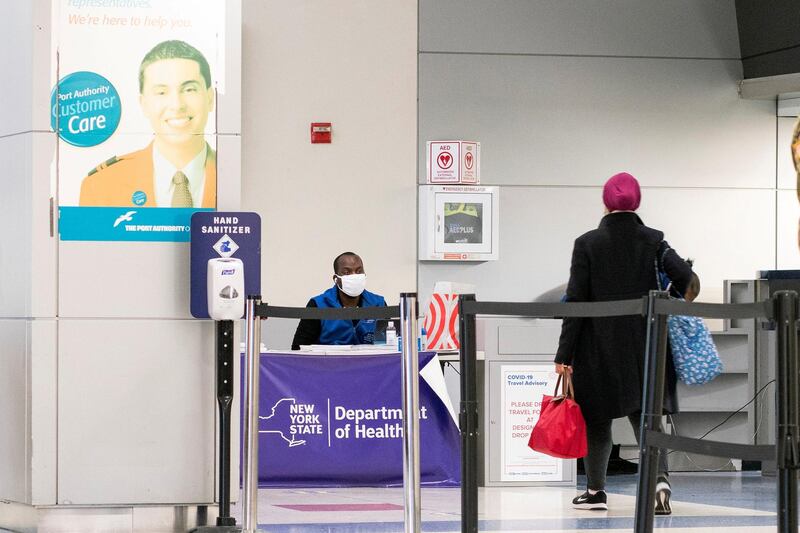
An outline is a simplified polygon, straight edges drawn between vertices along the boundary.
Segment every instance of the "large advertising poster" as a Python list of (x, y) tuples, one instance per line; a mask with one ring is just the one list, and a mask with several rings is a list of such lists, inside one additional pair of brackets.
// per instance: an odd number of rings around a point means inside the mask
[(217, 0), (53, 0), (57, 76), (51, 94), (51, 127), (60, 134), (56, 168), (59, 196), (59, 231), (61, 240), (138, 241), (189, 241), (191, 215), (195, 212), (215, 210), (217, 194), (216, 109), (217, 93), (224, 91), (224, 28), (225, 2)]

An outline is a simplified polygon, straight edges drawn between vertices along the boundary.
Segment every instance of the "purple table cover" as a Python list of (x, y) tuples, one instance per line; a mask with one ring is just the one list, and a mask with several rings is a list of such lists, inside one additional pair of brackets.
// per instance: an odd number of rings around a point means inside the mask
[[(259, 445), (259, 487), (278, 487), (401, 486), (403, 480), (401, 354), (365, 355), (299, 355), (295, 353), (261, 355)], [(460, 438), (454, 412), (446, 392), (439, 360), (433, 352), (420, 353), (420, 425), (421, 481), (424, 486), (458, 486), (460, 482)]]

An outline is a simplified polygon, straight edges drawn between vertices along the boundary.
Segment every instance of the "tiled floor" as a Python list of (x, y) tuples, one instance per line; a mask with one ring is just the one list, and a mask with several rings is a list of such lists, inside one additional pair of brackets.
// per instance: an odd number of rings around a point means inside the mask
[[(342, 489), (263, 489), (259, 491), (259, 530), (267, 533), (375, 533), (404, 532), (403, 491), (399, 488), (346, 488)], [(701, 474), (673, 474), (673, 516), (655, 518), (656, 530), (678, 533), (752, 533), (773, 532), (776, 528), (776, 477), (762, 477), (759, 473), (705, 473)], [(635, 501), (636, 475), (608, 477), (609, 510), (605, 512), (572, 510), (570, 500), (577, 492), (571, 488), (481, 488), (479, 494), (479, 532), (575, 532), (581, 530), (598, 530), (606, 532), (632, 532)], [(41, 509), (37, 526), (13, 527), (9, 530), (27, 533), (158, 533), (186, 532), (194, 522), (187, 508), (126, 508), (102, 509), (87, 508), (65, 509), (55, 514)], [(422, 492), (422, 531), (460, 533), (460, 489), (424, 488)], [(7, 532), (1, 526), (7, 525), (10, 505), (0, 505), (0, 532)], [(19, 525), (32, 508), (22, 509), (15, 513)], [(240, 524), (241, 505), (233, 505), (233, 512)]]
[[(259, 529), (268, 533), (374, 533), (403, 531), (403, 489), (349, 488), (340, 489), (262, 489), (259, 494)], [(535, 532), (540, 531), (569, 532), (590, 529), (608, 531), (631, 531), (633, 526), (636, 476), (615, 476), (609, 478), (609, 510), (605, 512), (573, 510), (568, 503), (576, 493), (573, 489), (553, 488), (481, 488), (479, 495), (479, 531)], [(656, 529), (675, 533), (730, 530), (757, 533), (775, 530), (776, 480), (772, 477), (763, 477), (758, 473), (726, 473), (722, 474), (673, 474), (673, 516), (656, 518)], [(460, 493), (458, 489), (425, 488), (422, 492), (422, 531), (441, 532), (460, 532)], [(233, 512), (241, 512), (236, 505)]]

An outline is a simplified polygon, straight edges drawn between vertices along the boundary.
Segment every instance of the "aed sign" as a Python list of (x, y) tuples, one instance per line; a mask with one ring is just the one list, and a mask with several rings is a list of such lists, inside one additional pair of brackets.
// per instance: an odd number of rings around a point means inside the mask
[(429, 141), (426, 146), (427, 160), (427, 184), (478, 184), (480, 180), (480, 143), (471, 141), (455, 140), (451, 141)]

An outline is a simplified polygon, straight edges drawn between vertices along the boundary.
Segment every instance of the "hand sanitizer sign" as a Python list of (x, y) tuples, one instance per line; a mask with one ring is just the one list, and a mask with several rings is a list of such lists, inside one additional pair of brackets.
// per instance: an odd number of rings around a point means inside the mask
[[(260, 294), (261, 256), (261, 219), (257, 213), (245, 212), (215, 212), (195, 212), (191, 218), (190, 277), (191, 284), (190, 311), (195, 318), (209, 318), (209, 310), (207, 296), (208, 263), (210, 259), (240, 259), (244, 273), (244, 296)], [(222, 276), (234, 271), (223, 271)]]

